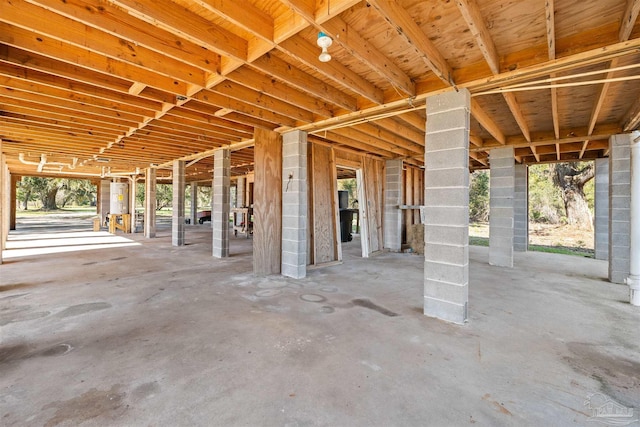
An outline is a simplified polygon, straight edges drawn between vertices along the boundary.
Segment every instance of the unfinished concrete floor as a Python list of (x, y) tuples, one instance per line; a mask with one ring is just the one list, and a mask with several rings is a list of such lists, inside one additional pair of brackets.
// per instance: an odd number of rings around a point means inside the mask
[[(640, 411), (640, 310), (627, 304), (628, 287), (605, 282), (607, 263), (595, 260), (539, 253), (517, 254), (514, 270), (488, 266), (488, 248), (471, 247), (470, 323), (460, 327), (422, 316), (422, 258), (416, 255), (387, 253), (370, 259), (360, 259), (357, 240), (345, 246), (344, 264), (310, 271), (304, 280), (253, 277), (251, 261), (251, 240), (232, 238), (230, 259), (212, 259), (209, 226), (187, 226), (186, 247), (171, 247), (169, 229), (160, 229), (156, 239), (146, 240), (139, 234), (128, 236), (139, 245), (105, 247), (100, 249), (13, 258), (10, 249), (0, 270), (0, 425), (239, 426), (407, 426), (498, 425), (529, 426), (595, 425), (588, 422), (597, 400), (609, 398)], [(30, 227), (19, 225), (10, 245), (29, 238)], [(105, 234), (89, 232), (85, 239)]]

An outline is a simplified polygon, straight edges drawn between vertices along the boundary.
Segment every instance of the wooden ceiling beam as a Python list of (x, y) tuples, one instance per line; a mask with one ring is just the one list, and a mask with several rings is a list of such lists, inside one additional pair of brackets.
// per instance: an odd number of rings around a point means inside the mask
[(405, 139), (386, 129), (380, 127), (373, 123), (366, 123), (352, 126), (351, 128), (370, 136), (378, 140), (388, 142), (400, 148), (408, 150), (415, 154), (424, 154), (424, 147), (410, 140)]
[[(488, 65), (494, 75), (500, 74), (500, 59), (494, 43), (485, 25), (484, 20), (475, 0), (456, 0), (456, 3)], [(505, 93), (503, 96), (512, 114), (526, 139), (530, 140), (529, 128), (522, 112), (513, 93)]]
[(479, 8), (475, 0), (456, 0), (456, 4), (476, 41), (477, 44), (494, 75), (500, 73), (500, 60), (494, 43), (487, 29), (483, 18)]
[(339, 44), (352, 56), (359, 59), (363, 64), (372, 69), (385, 79), (395, 88), (409, 96), (415, 96), (416, 93), (415, 84), (408, 75), (404, 72), (393, 62), (367, 41), (355, 30), (346, 23), (342, 18), (338, 16), (322, 24), (320, 29), (331, 36), (335, 42)]
[(636, 100), (629, 110), (624, 115), (621, 125), (624, 132), (627, 132), (635, 130), (640, 126), (640, 97), (637, 97)]
[(499, 127), (488, 114), (484, 111), (476, 99), (472, 97), (471, 102), (471, 113), (481, 126), (491, 134), (496, 140), (502, 144), (506, 144), (506, 138), (504, 134)]
[(144, 46), (154, 51), (198, 68), (209, 73), (217, 74), (220, 66), (220, 58), (218, 54), (207, 50), (194, 43), (139, 19), (110, 3), (100, 0), (66, 0), (62, 2), (58, 0), (27, 0), (30, 2), (64, 16), (110, 34), (116, 37), (125, 39), (138, 45)]
[[(545, 145), (549, 145), (582, 142), (587, 139), (594, 141), (608, 139), (611, 135), (620, 133), (621, 129), (619, 125), (615, 124), (602, 124), (597, 126), (591, 136), (587, 135), (587, 129), (583, 128), (571, 129), (567, 131), (566, 136), (562, 136), (560, 139), (556, 139), (553, 132), (543, 132), (532, 134), (532, 139), (530, 142), (519, 136), (513, 137), (507, 137), (506, 146), (513, 146), (517, 148)], [(503, 146), (496, 141), (486, 141), (482, 147), (469, 147), (473, 151), (487, 151), (494, 148)]]
[[(109, 34), (100, 30), (92, 29), (83, 23), (55, 13), (44, 13), (42, 8), (31, 4), (23, 0), (4, 0), (0, 20), (6, 23), (32, 31), (40, 35), (47, 36), (82, 49), (86, 49), (94, 53), (102, 55), (114, 61), (118, 61), (174, 79), (204, 87), (207, 79), (204, 71), (171, 58), (130, 41)], [(144, 82), (149, 84), (153, 87), (153, 82)]]
[(362, 131), (354, 127), (349, 127), (330, 130), (332, 134), (336, 134), (355, 140), (360, 141), (376, 148), (370, 150), (375, 153), (379, 149), (381, 153), (385, 151), (393, 153), (398, 156), (410, 157), (418, 153), (414, 151), (391, 142), (381, 140), (376, 137)]
[(295, 119), (255, 106), (246, 102), (240, 101), (225, 95), (219, 94), (208, 90), (204, 90), (193, 96), (193, 98), (206, 104), (208, 104), (223, 108), (227, 108), (262, 120), (266, 120), (275, 123), (292, 127), (296, 127), (297, 123)]
[(300, 36), (294, 36), (280, 43), (278, 49), (301, 62), (315, 71), (334, 81), (337, 84), (350, 91), (352, 91), (369, 100), (377, 104), (384, 104), (384, 98), (383, 91), (372, 84), (358, 74), (336, 61), (322, 62), (318, 61), (318, 48), (305, 40)]
[(640, 11), (640, 0), (627, 0), (627, 3), (625, 11), (622, 17), (620, 29), (619, 34), (619, 40), (621, 41), (628, 40), (630, 36), (634, 26), (637, 20), (638, 15)]
[(165, 30), (176, 34), (221, 55), (227, 56), (242, 61), (247, 60), (247, 41), (229, 31), (222, 28), (169, 0), (110, 0), (114, 3), (126, 9), (133, 15)]
[(212, 130), (218, 130), (222, 133), (228, 132), (232, 134), (239, 134), (253, 138), (253, 127), (245, 124), (241, 124), (199, 111), (197, 106), (192, 109), (187, 108), (188, 104), (186, 104), (181, 107), (173, 109), (164, 116), (162, 120), (170, 120), (174, 118), (182, 123), (198, 127), (203, 125), (211, 127)]
[(45, 95), (11, 89), (0, 86), (0, 100), (4, 98), (12, 98), (21, 101), (25, 101), (44, 105), (48, 105), (61, 108), (72, 111), (75, 115), (76, 111), (80, 113), (85, 112), (104, 117), (105, 119), (116, 120), (124, 120), (131, 121), (138, 123), (144, 120), (143, 116), (133, 114), (125, 112), (120, 112), (109, 109), (82, 104), (74, 101), (53, 98), (49, 96)]
[(19, 123), (31, 125), (35, 127), (45, 126), (73, 132), (85, 132), (92, 136), (104, 136), (114, 138), (125, 133), (123, 130), (113, 129), (114, 128), (108, 129), (78, 122), (71, 122), (67, 120), (60, 120), (48, 117), (26, 115), (2, 111), (0, 115), (3, 119), (15, 123)]
[(306, 91), (319, 98), (353, 112), (357, 110), (357, 101), (354, 97), (292, 66), (281, 59), (271, 54), (267, 54), (251, 63), (251, 66), (268, 75), (270, 75), (302, 91)]
[(144, 130), (154, 131), (165, 135), (195, 140), (209, 141), (210, 140), (218, 143), (231, 142), (237, 142), (243, 139), (242, 138), (218, 133), (216, 132), (205, 131), (204, 129), (199, 130), (163, 120), (156, 120), (146, 126)]
[(303, 109), (314, 113), (322, 117), (333, 117), (333, 108), (323, 101), (309, 95), (309, 94), (289, 86), (274, 78), (255, 71), (248, 67), (242, 67), (228, 74), (227, 79), (262, 93), (266, 94)]
[(114, 123), (93, 118), (93, 120), (74, 115), (60, 114), (47, 109), (36, 110), (19, 106), (6, 105), (2, 105), (2, 111), (0, 111), (0, 116), (11, 115), (15, 115), (32, 118), (41, 118), (53, 120), (63, 123), (69, 123), (69, 126), (78, 125), (83, 125), (120, 133), (124, 133), (131, 127), (126, 125)]
[[(131, 92), (132, 83), (113, 75), (109, 75), (70, 64), (30, 52), (5, 45), (0, 45), (0, 62), (27, 70), (33, 71), (75, 83), (81, 83), (85, 85), (127, 95)], [(176, 95), (145, 86), (143, 91), (138, 94), (137, 99), (163, 103), (176, 103)]]
[(425, 143), (425, 132), (423, 131), (416, 130), (412, 127), (408, 127), (394, 118), (387, 118), (383, 119), (380, 119), (373, 122), (376, 125), (399, 136), (423, 147), (424, 147)]
[(43, 95), (51, 97), (95, 106), (125, 112), (147, 116), (153, 116), (156, 111), (153, 107), (160, 108), (161, 104), (138, 99), (135, 101), (121, 94), (108, 92), (85, 87), (76, 89), (76, 85), (67, 84), (60, 79), (52, 79), (59, 84), (56, 86), (43, 84), (42, 80), (29, 78), (30, 74), (24, 75), (20, 78), (6, 77), (11, 73), (4, 70), (3, 64), (0, 64), (0, 86)]
[(30, 115), (39, 116), (46, 116), (48, 114), (54, 114), (60, 117), (65, 117), (71, 120), (75, 119), (86, 120), (92, 123), (97, 123), (101, 125), (128, 129), (137, 125), (137, 122), (123, 118), (112, 118), (108, 120), (104, 116), (89, 112), (84, 112), (62, 108), (50, 104), (46, 104), (2, 96), (0, 94), (0, 103), (3, 111), (16, 111), (16, 109), (22, 110), (26, 112)]
[(187, 119), (179, 116), (171, 115), (167, 114), (160, 119), (159, 122), (167, 123), (170, 126), (177, 126), (185, 129), (189, 129), (193, 132), (206, 132), (218, 135), (221, 137), (226, 138), (237, 139), (252, 138), (253, 135), (248, 133), (232, 129), (228, 127), (223, 127), (206, 124)]
[(264, 93), (256, 91), (240, 84), (227, 80), (209, 89), (209, 91), (215, 92), (255, 106), (259, 108), (286, 116), (307, 123), (314, 122), (314, 117), (313, 113), (302, 109), (280, 100)]
[(401, 6), (399, 2), (392, 0), (369, 0), (369, 4), (371, 4), (389, 24), (406, 42), (433, 72), (437, 76), (448, 85), (454, 85), (452, 70), (446, 60), (431, 41), (405, 9)]
[(368, 141), (356, 138), (354, 138), (343, 134), (332, 131), (316, 135), (330, 141), (335, 143), (336, 148), (341, 148), (341, 146), (352, 149), (364, 151), (362, 154), (369, 153), (374, 153), (384, 158), (392, 158), (397, 157), (397, 154), (382, 148), (372, 145)]
[[(555, 9), (554, 0), (545, 0), (545, 18), (547, 34), (547, 47), (549, 60), (555, 60), (556, 56), (555, 18)], [(560, 136), (558, 107), (557, 94), (557, 88), (551, 88), (551, 109), (553, 126), (556, 138)], [(550, 77), (553, 78), (557, 75), (551, 73)], [(560, 154), (558, 151), (558, 158)]]
[(142, 82), (148, 85), (173, 94), (187, 95), (189, 90), (187, 83), (176, 80), (130, 63), (112, 59), (85, 48), (81, 48), (32, 31), (19, 28), (4, 22), (0, 22), (0, 42), (21, 49), (57, 60), (105, 74), (110, 74), (131, 82)]
[(246, 0), (235, 0), (231, 1), (217, 0), (192, 0), (197, 4), (206, 9), (214, 13), (237, 26), (257, 35), (267, 40), (274, 41), (274, 21), (272, 17), (256, 7), (250, 2)]

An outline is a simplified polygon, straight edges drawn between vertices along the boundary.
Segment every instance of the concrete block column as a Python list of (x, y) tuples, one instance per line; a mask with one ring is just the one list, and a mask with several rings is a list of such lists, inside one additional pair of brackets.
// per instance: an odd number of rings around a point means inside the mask
[(624, 283), (630, 273), (630, 238), (631, 214), (630, 210), (631, 200), (631, 138), (629, 134), (621, 134), (610, 137), (609, 166), (609, 258), (608, 279), (614, 283)]
[(595, 232), (594, 234), (595, 258), (601, 260), (608, 260), (609, 240), (609, 158), (595, 159), (595, 194), (594, 207), (595, 213), (594, 226)]
[(198, 185), (195, 181), (190, 184), (190, 197), (191, 201), (190, 210), (190, 224), (197, 224), (198, 198)]
[(489, 261), (491, 265), (506, 267), (513, 267), (514, 235), (514, 209), (515, 175), (514, 148), (512, 146), (492, 149), (489, 154), (490, 164), (490, 216)]
[(175, 160), (173, 163), (173, 188), (172, 211), (172, 246), (181, 246), (185, 244), (185, 162), (180, 160)]
[(514, 200), (514, 251), (525, 252), (528, 250), (528, 168), (528, 165), (515, 165), (515, 177)]
[(640, 306), (640, 132), (635, 132), (631, 134), (631, 190), (630, 213), (630, 272), (626, 282), (630, 288), (630, 303), (635, 306)]
[(307, 133), (302, 131), (294, 131), (283, 134), (283, 190), (282, 245), (282, 254), (281, 275), (298, 279), (306, 276), (307, 250), (307, 224), (308, 196), (307, 189), (308, 185), (307, 170)]
[(469, 197), (468, 145), (469, 141), (470, 97), (468, 90), (462, 89), (458, 92), (452, 91), (427, 98), (427, 117), (425, 147), (425, 252), (424, 279), (424, 314), (433, 317), (460, 324), (466, 322), (468, 317), (468, 292), (469, 272), (468, 249)]
[(147, 168), (145, 171), (145, 198), (144, 221), (144, 236), (147, 238), (154, 238), (156, 235), (156, 169), (152, 168)]
[(230, 206), (230, 150), (227, 148), (214, 151), (214, 165), (212, 191), (212, 249), (212, 257), (221, 258), (229, 256), (229, 228)]
[(384, 247), (393, 252), (400, 252), (402, 241), (402, 220), (403, 212), (397, 207), (402, 204), (403, 186), (403, 181), (402, 177), (403, 167), (402, 159), (386, 160), (385, 173), (385, 201), (384, 224)]

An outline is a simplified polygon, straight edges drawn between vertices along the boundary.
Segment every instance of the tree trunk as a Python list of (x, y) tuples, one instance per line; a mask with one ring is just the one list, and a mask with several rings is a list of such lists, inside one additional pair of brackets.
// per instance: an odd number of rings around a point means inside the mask
[(592, 231), (593, 227), (593, 218), (584, 195), (584, 185), (595, 176), (595, 170), (591, 162), (586, 165), (579, 162), (570, 162), (566, 163), (557, 163), (554, 167), (554, 183), (560, 188), (564, 204), (568, 224), (584, 227)]
[(42, 198), (43, 208), (45, 210), (55, 210), (57, 209), (56, 198), (58, 190), (58, 187), (56, 187), (49, 189), (44, 195), (43, 200)]
[(31, 196), (31, 191), (25, 191), (24, 194), (23, 206), (23, 210), (28, 210), (28, 201), (30, 200)]

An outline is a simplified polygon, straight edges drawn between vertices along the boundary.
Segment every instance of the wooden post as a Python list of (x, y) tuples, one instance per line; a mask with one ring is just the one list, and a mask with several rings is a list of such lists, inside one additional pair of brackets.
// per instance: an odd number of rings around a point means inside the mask
[(254, 154), (255, 164), (254, 203), (254, 221), (253, 258), (254, 274), (261, 276), (281, 273), (282, 192), (282, 147), (280, 134), (274, 132), (256, 128), (255, 133), (255, 150)]
[(10, 190), (10, 213), (9, 226), (9, 230), (16, 230), (16, 220), (17, 198), (17, 184), (20, 180), (21, 177), (15, 175), (11, 175)]

